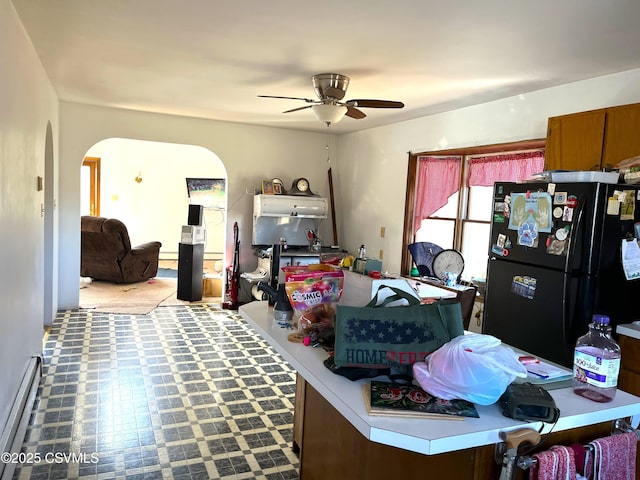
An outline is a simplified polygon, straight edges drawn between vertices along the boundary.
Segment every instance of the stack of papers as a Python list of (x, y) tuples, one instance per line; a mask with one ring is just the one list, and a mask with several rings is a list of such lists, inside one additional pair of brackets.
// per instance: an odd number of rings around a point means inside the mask
[(570, 378), (573, 372), (568, 369), (552, 365), (543, 361), (538, 361), (538, 362), (525, 365), (530, 379), (535, 380), (537, 384), (541, 381), (557, 381), (563, 379)]

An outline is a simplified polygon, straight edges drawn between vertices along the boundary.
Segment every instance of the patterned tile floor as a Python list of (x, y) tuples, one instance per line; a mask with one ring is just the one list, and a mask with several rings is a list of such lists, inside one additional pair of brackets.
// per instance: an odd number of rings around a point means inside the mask
[(149, 314), (136, 316), (93, 313), (87, 309), (59, 312), (45, 346), (43, 376), (22, 451), (40, 462), (17, 466), (13, 479), (248, 479), (297, 479), (298, 460), (291, 447), (295, 374), (289, 365), (256, 334), (236, 312), (221, 309), (217, 306), (203, 305), (159, 307)]

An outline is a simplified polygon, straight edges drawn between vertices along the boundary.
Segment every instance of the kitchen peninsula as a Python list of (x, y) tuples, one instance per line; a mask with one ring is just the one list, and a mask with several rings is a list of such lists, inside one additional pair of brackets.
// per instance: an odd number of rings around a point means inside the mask
[[(498, 478), (500, 467), (494, 460), (495, 443), (500, 443), (500, 432), (529, 427), (547, 434), (552, 426), (538, 422), (528, 424), (504, 417), (496, 405), (477, 406), (480, 418), (461, 421), (372, 416), (367, 415), (360, 387), (369, 380), (350, 381), (329, 371), (323, 364), (327, 352), (287, 341), (289, 331), (278, 326), (267, 302), (253, 302), (240, 307), (239, 313), (298, 373), (294, 427), (294, 440), (300, 449), (300, 480), (347, 478), (385, 479), (402, 472), (403, 476), (430, 474), (433, 478), (474, 479)], [(555, 444), (585, 443), (610, 434), (612, 420), (640, 414), (640, 398), (619, 390), (613, 402), (606, 404), (595, 403), (574, 394), (570, 388), (550, 391), (562, 413), (543, 449)]]

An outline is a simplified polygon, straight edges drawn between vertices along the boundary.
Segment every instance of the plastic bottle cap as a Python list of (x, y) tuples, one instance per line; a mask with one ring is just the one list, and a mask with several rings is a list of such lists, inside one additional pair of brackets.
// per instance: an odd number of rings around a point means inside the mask
[(592, 318), (594, 323), (598, 323), (600, 324), (607, 325), (610, 323), (610, 319), (607, 315), (594, 314)]

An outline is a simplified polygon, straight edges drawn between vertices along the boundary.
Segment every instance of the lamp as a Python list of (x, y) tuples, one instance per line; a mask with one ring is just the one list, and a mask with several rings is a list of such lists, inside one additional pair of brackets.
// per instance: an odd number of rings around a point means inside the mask
[(312, 110), (318, 119), (323, 122), (327, 124), (334, 124), (340, 121), (344, 117), (347, 112), (347, 107), (343, 105), (329, 104), (319, 104), (311, 106)]

